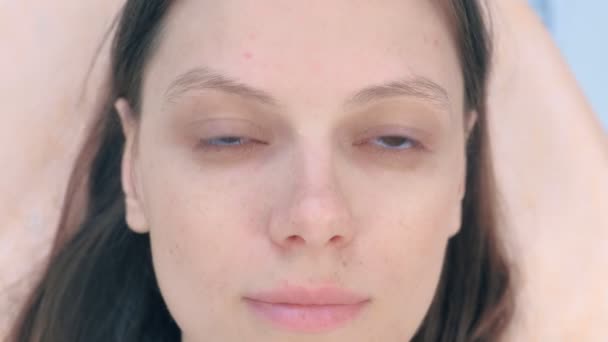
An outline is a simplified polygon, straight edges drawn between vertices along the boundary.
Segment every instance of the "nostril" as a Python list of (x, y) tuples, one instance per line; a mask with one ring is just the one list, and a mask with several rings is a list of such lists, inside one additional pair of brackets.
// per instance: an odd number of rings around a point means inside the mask
[(340, 242), (342, 239), (343, 238), (339, 235), (337, 235), (333, 237), (330, 240), (330, 242), (335, 243)]
[(292, 235), (287, 238), (287, 241), (292, 242), (298, 242), (298, 240), (302, 240), (302, 238), (297, 235)]

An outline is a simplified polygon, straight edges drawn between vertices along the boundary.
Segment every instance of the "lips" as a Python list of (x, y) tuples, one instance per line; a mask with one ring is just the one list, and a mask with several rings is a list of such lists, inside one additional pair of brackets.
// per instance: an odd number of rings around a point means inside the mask
[(253, 293), (243, 298), (250, 309), (258, 316), (280, 328), (300, 332), (322, 332), (335, 329), (354, 319), (370, 301), (369, 297), (341, 288), (330, 286), (311, 288), (299, 286), (291, 286), (278, 289)]
[(274, 290), (254, 293), (246, 297), (261, 302), (280, 304), (311, 305), (343, 305), (356, 304), (367, 300), (367, 297), (348, 290), (336, 287), (330, 286), (311, 288), (300, 286), (290, 286)]

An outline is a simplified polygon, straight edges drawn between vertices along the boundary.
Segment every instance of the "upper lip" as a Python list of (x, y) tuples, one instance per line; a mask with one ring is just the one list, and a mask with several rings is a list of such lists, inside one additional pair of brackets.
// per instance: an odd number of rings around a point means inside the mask
[(268, 291), (261, 291), (253, 293), (245, 297), (246, 299), (274, 304), (314, 305), (351, 305), (363, 302), (370, 298), (356, 293), (352, 291), (334, 286), (309, 287), (301, 286), (286, 286)]

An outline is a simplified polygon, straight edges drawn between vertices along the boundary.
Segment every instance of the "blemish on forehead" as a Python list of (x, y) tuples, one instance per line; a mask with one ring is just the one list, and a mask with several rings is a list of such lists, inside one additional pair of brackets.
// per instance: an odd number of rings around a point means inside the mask
[(249, 60), (253, 58), (253, 54), (249, 51), (245, 51), (242, 55), (244, 58)]

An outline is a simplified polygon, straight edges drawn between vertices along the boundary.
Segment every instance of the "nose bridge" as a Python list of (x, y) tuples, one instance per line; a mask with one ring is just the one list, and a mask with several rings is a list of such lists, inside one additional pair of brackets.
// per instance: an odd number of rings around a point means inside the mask
[(327, 195), (329, 192), (337, 190), (338, 185), (336, 183), (337, 179), (335, 167), (335, 156), (332, 150), (331, 144), (322, 142), (322, 138), (317, 140), (299, 144), (294, 157), (295, 171), (294, 175), (295, 179), (295, 187), (294, 191), (304, 196), (308, 195), (319, 196)]
[(309, 247), (320, 248), (324, 247), (328, 244), (343, 245), (353, 238), (352, 226), (349, 221), (351, 216), (349, 203), (342, 189), (335, 150), (327, 140), (316, 138), (298, 142), (290, 160), (292, 173), (290, 185), (284, 190), (289, 192), (288, 196), (289, 200), (282, 208), (282, 213), (275, 213), (284, 218), (276, 222), (271, 228), (273, 238), (277, 244), (284, 246), (304, 245)]
[(295, 210), (309, 213), (302, 218), (313, 218), (327, 220), (340, 218), (345, 212), (348, 206), (344, 197), (342, 186), (340, 182), (341, 178), (338, 173), (337, 156), (332, 144), (328, 139), (317, 138), (308, 140), (298, 145), (295, 156), (294, 188), (293, 192)]

